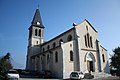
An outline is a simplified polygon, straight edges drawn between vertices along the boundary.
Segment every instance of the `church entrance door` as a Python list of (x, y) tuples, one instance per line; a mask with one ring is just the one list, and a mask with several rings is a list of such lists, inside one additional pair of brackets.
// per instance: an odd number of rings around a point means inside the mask
[(91, 53), (87, 53), (85, 57), (85, 58), (87, 62), (87, 68), (88, 72), (92, 72), (90, 71), (94, 72), (95, 70), (95, 58), (93, 54)]
[(93, 73), (93, 61), (87, 61), (87, 67), (89, 72), (92, 71)]
[(93, 68), (93, 61), (87, 61), (87, 67), (89, 72), (92, 71), (93, 72), (94, 71)]

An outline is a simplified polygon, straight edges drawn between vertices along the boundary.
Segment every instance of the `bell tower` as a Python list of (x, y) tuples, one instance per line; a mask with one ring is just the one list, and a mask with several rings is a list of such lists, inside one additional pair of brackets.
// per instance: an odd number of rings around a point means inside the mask
[(28, 45), (27, 52), (27, 56), (26, 60), (27, 58), (26, 63), (26, 69), (29, 69), (30, 71), (32, 63), (31, 56), (32, 55), (34, 55), (34, 51), (40, 51), (40, 44), (44, 43), (44, 28), (41, 18), (39, 8), (37, 8), (34, 15), (32, 22), (31, 21), (31, 26), (28, 28), (29, 30)]
[(34, 45), (38, 45), (43, 43), (44, 41), (44, 26), (43, 26), (41, 18), (39, 9), (37, 8), (33, 19), (31, 23), (31, 26), (29, 28), (29, 32), (28, 45), (29, 47), (33, 47)]

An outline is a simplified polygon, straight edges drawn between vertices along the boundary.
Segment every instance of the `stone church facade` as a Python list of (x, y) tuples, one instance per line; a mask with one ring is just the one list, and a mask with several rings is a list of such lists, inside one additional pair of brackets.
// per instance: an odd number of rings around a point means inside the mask
[(57, 78), (61, 78), (66, 79), (64, 78), (69, 78), (71, 72), (74, 71), (82, 71), (83, 73), (94, 72), (105, 72), (105, 73), (109, 72), (109, 67), (108, 63), (107, 50), (101, 45), (99, 40), (98, 39), (98, 33), (94, 27), (85, 19), (84, 21), (79, 24), (77, 24), (73, 23), (73, 27), (70, 29), (57, 36), (50, 40), (46, 42), (45, 43), (44, 36), (44, 27), (41, 18), (39, 9), (36, 9), (36, 11), (32, 22), (30, 27), (29, 28), (28, 48), (27, 51), (26, 69), (31, 70), (35, 70), (39, 71), (50, 70), (55, 77)]

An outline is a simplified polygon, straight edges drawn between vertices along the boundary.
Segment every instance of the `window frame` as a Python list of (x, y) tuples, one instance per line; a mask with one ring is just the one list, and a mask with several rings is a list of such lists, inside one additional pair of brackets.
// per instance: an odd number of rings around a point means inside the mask
[(37, 29), (35, 29), (35, 36), (37, 36)]
[(41, 29), (39, 29), (39, 35), (41, 38)]
[(92, 37), (91, 35), (90, 37), (90, 47), (92, 47), (93, 49)]
[(53, 43), (53, 48), (55, 48), (56, 47), (56, 43), (54, 41)]
[(87, 39), (88, 47), (90, 47), (90, 36), (88, 32), (87, 34)]
[(85, 41), (85, 46), (88, 47), (87, 38), (86, 34), (84, 37)]
[(50, 49), (50, 45), (48, 45), (47, 47), (48, 51)]
[(74, 61), (73, 51), (71, 49), (70, 54), (70, 61)]
[(72, 35), (70, 34), (69, 36), (68, 34), (67, 41), (72, 41)]
[(102, 56), (103, 62), (105, 62), (105, 57), (103, 53)]
[(56, 50), (55, 55), (55, 63), (58, 63), (58, 52)]

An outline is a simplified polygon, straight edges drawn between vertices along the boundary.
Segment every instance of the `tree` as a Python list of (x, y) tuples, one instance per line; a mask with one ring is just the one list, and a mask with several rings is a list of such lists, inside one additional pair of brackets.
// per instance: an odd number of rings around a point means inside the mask
[(116, 70), (116, 74), (118, 74), (119, 76), (120, 72), (120, 47), (118, 47), (113, 50), (114, 54), (110, 56), (112, 57), (109, 59), (111, 59), (110, 66), (112, 69)]
[(10, 53), (7, 53), (6, 55), (0, 58), (0, 71), (6, 71), (13, 68), (11, 63), (10, 58), (11, 57)]

